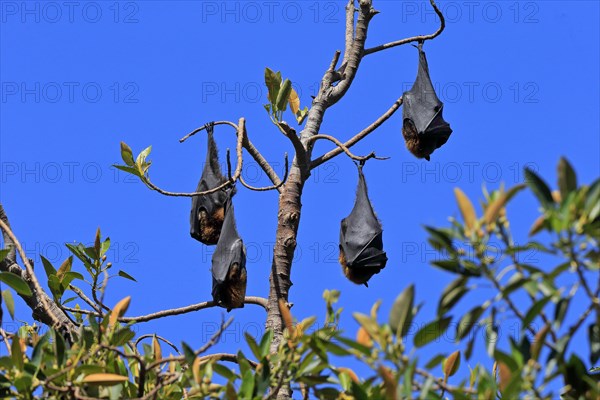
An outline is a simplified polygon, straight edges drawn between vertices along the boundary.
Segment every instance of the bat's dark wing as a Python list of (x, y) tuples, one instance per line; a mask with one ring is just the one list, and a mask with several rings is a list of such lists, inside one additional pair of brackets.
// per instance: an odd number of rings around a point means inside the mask
[(230, 196), (225, 203), (225, 215), (221, 232), (215, 251), (212, 258), (212, 268), (213, 284), (212, 295), (215, 302), (221, 306), (229, 309), (243, 307), (246, 287), (246, 249), (237, 231), (235, 221), (233, 205)]
[(349, 268), (346, 272), (353, 273), (354, 278), (358, 275), (364, 278), (354, 279), (346, 274), (353, 282), (364, 283), (373, 275), (385, 267), (387, 261), (387, 257), (383, 247), (382, 235), (383, 231), (381, 224), (377, 218), (368, 197), (366, 184), (362, 170), (362, 166), (358, 168), (359, 179), (355, 203), (350, 215), (342, 220), (340, 234), (340, 249), (343, 256), (344, 268)]
[(419, 64), (417, 76), (412, 88), (403, 94), (403, 133), (409, 148), (417, 157), (429, 159), (429, 155), (436, 149), (446, 143), (452, 132), (450, 126), (443, 118), (443, 104), (437, 96), (430, 78), (428, 65), (425, 53), (422, 49), (422, 42), (418, 46), (419, 54)]
[[(234, 194), (236, 188), (229, 187), (207, 195), (197, 196), (192, 197), (192, 206), (190, 216), (190, 233), (192, 237), (201, 242), (209, 245), (216, 244), (220, 231), (223, 218), (223, 210), (224, 204), (230, 194)], [(222, 173), (220, 168), (218, 156), (218, 151), (213, 134), (213, 125), (209, 124), (207, 128), (208, 143), (205, 164), (201, 177), (196, 189), (197, 192), (205, 191), (216, 187), (224, 183), (227, 179)]]

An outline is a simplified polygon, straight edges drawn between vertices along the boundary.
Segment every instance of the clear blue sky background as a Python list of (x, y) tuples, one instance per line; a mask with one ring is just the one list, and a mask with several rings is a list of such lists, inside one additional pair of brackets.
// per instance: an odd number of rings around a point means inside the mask
[[(271, 124), (262, 105), (267, 102), (263, 79), (264, 67), (280, 70), (295, 83), (303, 105), (308, 105), (335, 50), (344, 48), (344, 1), (221, 2), (203, 1), (82, 2), (70, 8), (61, 2), (0, 2), (1, 7), (0, 198), (22, 243), (43, 277), (39, 253), (58, 264), (68, 256), (64, 242), (92, 242), (97, 226), (113, 240), (113, 263), (136, 277), (139, 283), (113, 279), (106, 299), (109, 305), (129, 294), (133, 297), (129, 315), (137, 315), (210, 299), (210, 249), (189, 237), (190, 198), (166, 198), (110, 167), (120, 161), (119, 142), (126, 141), (136, 152), (153, 144), (151, 177), (159, 186), (172, 191), (194, 191), (205, 155), (204, 137), (198, 136), (181, 145), (177, 139), (208, 121), (247, 119), (249, 137), (281, 173), (284, 152), (293, 148)], [(356, 182), (355, 166), (342, 155), (315, 171), (305, 187), (297, 253), (292, 272), (291, 300), (295, 317), (324, 316), (323, 289), (341, 289), (341, 306), (347, 309), (341, 325), (352, 337), (357, 327), (349, 311), (367, 312), (376, 300), (383, 299), (381, 314), (385, 319), (396, 295), (414, 281), (418, 300), (426, 302), (418, 322), (426, 322), (434, 316), (438, 295), (453, 277), (428, 265), (438, 257), (426, 242), (422, 225), (445, 225), (449, 215), (458, 215), (452, 188), (459, 186), (473, 199), (481, 198), (482, 184), (492, 188), (522, 182), (522, 168), (530, 165), (554, 185), (558, 158), (566, 155), (578, 171), (580, 182), (590, 183), (599, 174), (599, 4), (593, 1), (487, 2), (441, 2), (448, 21), (444, 35), (425, 45), (433, 80), (445, 106), (444, 115), (455, 131), (446, 145), (434, 153), (430, 163), (413, 158), (403, 146), (400, 112), (354, 149), (359, 153), (376, 152), (392, 160), (367, 164), (365, 171), (372, 201), (385, 229), (384, 240), (389, 259), (387, 268), (371, 280), (369, 289), (346, 282), (336, 261), (340, 221), (352, 208)], [(348, 95), (328, 112), (321, 132), (347, 139), (379, 117), (413, 82), (417, 67), (417, 51), (410, 45), (367, 56)], [(276, 224), (277, 193), (252, 193), (240, 187), (235, 202), (238, 227), (248, 249), (248, 295), (266, 296)], [(374, 1), (381, 13), (373, 19), (367, 42), (369, 46), (437, 30), (437, 19), (426, 2)], [(152, 332), (199, 347), (216, 329), (223, 310), (215, 309), (138, 326), (141, 333)], [(265, 315), (261, 308), (249, 306), (231, 313), (236, 319), (218, 350), (235, 351), (243, 342), (243, 332), (261, 333)], [(537, 212), (533, 196), (523, 193), (508, 211), (518, 241), (523, 242)], [(254, 185), (269, 184), (251, 158), (247, 156), (243, 175)], [(223, 126), (215, 130), (221, 151), (234, 146), (234, 134)], [(458, 306), (464, 311), (487, 298), (476, 292)], [(471, 365), (478, 361), (490, 364), (479, 341)], [(18, 301), (18, 319), (30, 321), (30, 312)], [(506, 335), (519, 331), (508, 319), (501, 328)], [(529, 254), (531, 264), (548, 267), (537, 254)], [(456, 348), (447, 340), (437, 348), (448, 353)], [(319, 155), (332, 147), (320, 142), (314, 153)]]

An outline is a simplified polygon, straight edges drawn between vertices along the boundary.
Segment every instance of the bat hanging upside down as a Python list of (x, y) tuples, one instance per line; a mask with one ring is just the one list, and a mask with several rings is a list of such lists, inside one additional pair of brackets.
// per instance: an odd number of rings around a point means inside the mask
[(246, 291), (247, 280), (246, 259), (246, 249), (237, 231), (235, 222), (233, 205), (230, 196), (227, 200), (224, 206), (224, 219), (220, 236), (218, 240), (216, 248), (212, 258), (212, 265), (213, 287), (212, 292), (213, 300), (220, 306), (225, 308), (229, 311), (234, 308), (243, 308)]
[[(205, 195), (193, 197), (190, 218), (190, 233), (193, 238), (207, 245), (213, 245), (217, 243), (220, 235), (224, 219), (224, 205), (227, 198), (235, 193), (235, 187), (228, 187), (216, 192)], [(199, 182), (196, 191), (200, 192), (215, 188), (228, 180), (221, 172), (218, 157), (218, 151), (213, 134), (213, 125), (209, 124), (206, 129), (208, 138), (208, 148), (204, 168)]]
[(358, 166), (359, 179), (355, 203), (351, 213), (341, 221), (340, 238), (340, 251), (339, 260), (345, 276), (354, 283), (368, 286), (367, 282), (375, 274), (379, 273), (385, 266), (387, 262), (387, 256), (383, 250), (382, 227), (374, 212), (368, 196), (366, 184), (362, 170), (362, 166)]
[(425, 52), (421, 49), (424, 43), (420, 42), (418, 47), (419, 53), (419, 65), (417, 77), (412, 88), (403, 94), (403, 122), (402, 133), (409, 151), (418, 158), (423, 158), (429, 161), (432, 153), (446, 143), (452, 132), (450, 125), (442, 118), (443, 104), (437, 96), (430, 78)]

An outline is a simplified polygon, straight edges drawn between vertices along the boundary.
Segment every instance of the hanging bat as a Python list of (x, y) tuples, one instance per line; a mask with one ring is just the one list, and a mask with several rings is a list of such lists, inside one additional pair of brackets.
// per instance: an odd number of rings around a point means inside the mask
[(350, 215), (341, 221), (340, 240), (340, 253), (339, 260), (345, 275), (352, 282), (368, 286), (367, 282), (373, 275), (378, 273), (386, 266), (387, 256), (383, 249), (382, 232), (382, 226), (375, 214), (368, 196), (366, 183), (362, 171), (362, 164), (358, 168), (359, 178), (355, 203)]
[[(232, 196), (235, 192), (235, 187), (229, 187), (210, 194), (193, 197), (190, 219), (190, 235), (195, 239), (207, 245), (212, 245), (216, 244), (219, 238), (224, 218), (224, 204), (230, 192)], [(199, 182), (196, 191), (201, 192), (214, 188), (224, 183), (227, 179), (221, 172), (218, 156), (218, 151), (213, 134), (214, 125), (208, 124), (206, 130), (207, 130), (208, 142), (205, 165)]]
[(237, 231), (235, 221), (233, 205), (230, 196), (225, 203), (224, 212), (224, 219), (217, 246), (212, 258), (212, 267), (213, 285), (212, 294), (214, 302), (220, 306), (225, 308), (229, 311), (234, 308), (243, 308), (247, 282), (246, 257), (246, 249)]
[(429, 75), (429, 71), (425, 53), (422, 49), (423, 44), (421, 41), (418, 46), (419, 54), (419, 65), (417, 77), (411, 89), (403, 94), (403, 124), (402, 133), (409, 151), (418, 158), (425, 158), (428, 162), (432, 153), (446, 143), (452, 132), (450, 125), (442, 118), (443, 104), (436, 95)]

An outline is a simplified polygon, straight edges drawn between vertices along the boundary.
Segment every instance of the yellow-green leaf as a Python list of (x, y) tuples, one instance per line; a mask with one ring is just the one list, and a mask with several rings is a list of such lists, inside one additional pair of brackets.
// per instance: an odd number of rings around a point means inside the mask
[(458, 350), (448, 356), (444, 361), (442, 365), (443, 371), (446, 379), (454, 375), (458, 371), (460, 364), (461, 359), (460, 355), (461, 355), (459, 350)]
[(130, 147), (124, 142), (120, 142), (121, 150), (121, 154), (122, 158), (126, 165), (130, 167), (134, 165), (134, 161), (132, 151)]
[(357, 343), (358, 343), (366, 347), (370, 348), (373, 346), (373, 342), (370, 335), (369, 334), (365, 328), (361, 326), (357, 332), (356, 339)]
[(475, 228), (476, 224), (476, 216), (474, 208), (471, 202), (464, 192), (458, 188), (454, 189), (456, 199), (464, 221), (466, 226), (469, 231), (471, 231)]
[(293, 325), (293, 320), (292, 315), (287, 304), (283, 299), (279, 299), (279, 310), (283, 320), (286, 328), (291, 337), (293, 337), (295, 331)]
[(155, 361), (158, 360), (162, 359), (162, 353), (160, 344), (155, 334), (153, 337), (153, 349), (154, 357)]
[(96, 374), (91, 374), (85, 377), (81, 382), (93, 385), (103, 385), (110, 386), (119, 384), (128, 381), (128, 377), (120, 375), (109, 373), (94, 373)]
[(290, 110), (295, 114), (299, 111), (300, 107), (300, 100), (296, 91), (292, 88), (290, 92), (289, 99)]
[(131, 296), (128, 296), (118, 302), (112, 310), (109, 319), (109, 325), (112, 326), (116, 325), (118, 318), (122, 317), (124, 315), (128, 308), (131, 300)]

